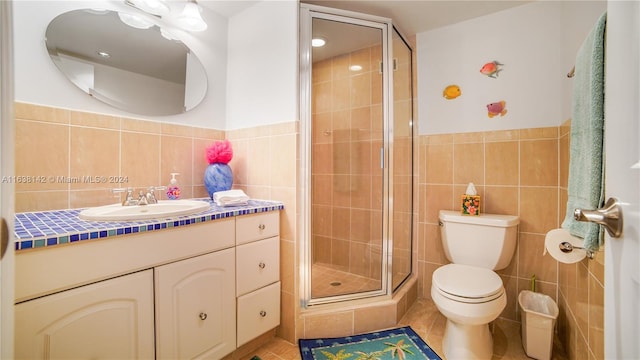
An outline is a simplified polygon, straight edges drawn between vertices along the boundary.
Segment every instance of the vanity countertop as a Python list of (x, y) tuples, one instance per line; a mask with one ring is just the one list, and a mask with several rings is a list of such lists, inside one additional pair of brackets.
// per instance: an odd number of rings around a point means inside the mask
[(210, 209), (196, 214), (162, 219), (158, 219), (131, 221), (88, 221), (80, 219), (78, 215), (84, 209), (55, 210), (51, 211), (16, 213), (15, 218), (15, 251), (73, 243), (115, 236), (167, 229), (236, 216), (284, 209), (284, 204), (281, 202), (265, 200), (249, 200), (247, 205), (222, 207), (218, 206), (209, 198), (194, 199), (206, 201), (212, 205)]

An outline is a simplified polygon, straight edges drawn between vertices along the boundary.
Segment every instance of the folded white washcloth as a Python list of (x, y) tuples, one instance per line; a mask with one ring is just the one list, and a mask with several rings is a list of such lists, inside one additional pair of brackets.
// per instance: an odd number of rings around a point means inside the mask
[(235, 189), (231, 190), (216, 192), (213, 195), (213, 199), (215, 203), (219, 206), (232, 206), (247, 205), (249, 198), (242, 190)]

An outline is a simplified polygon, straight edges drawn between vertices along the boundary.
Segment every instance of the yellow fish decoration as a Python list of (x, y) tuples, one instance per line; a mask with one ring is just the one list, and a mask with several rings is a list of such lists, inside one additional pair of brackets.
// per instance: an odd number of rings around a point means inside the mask
[(459, 86), (457, 85), (448, 85), (443, 91), (443, 97), (449, 100), (454, 99), (461, 95), (461, 90)]

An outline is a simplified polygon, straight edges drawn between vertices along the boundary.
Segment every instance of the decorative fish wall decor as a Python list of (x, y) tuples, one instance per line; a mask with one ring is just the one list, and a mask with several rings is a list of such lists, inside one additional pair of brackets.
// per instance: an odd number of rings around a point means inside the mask
[(487, 105), (488, 117), (492, 118), (499, 115), (499, 116), (503, 116), (507, 113), (506, 106), (506, 102), (504, 101), (501, 101), (497, 102), (491, 103)]
[(457, 85), (448, 85), (443, 91), (443, 96), (445, 99), (450, 100), (454, 99), (461, 95), (461, 90), (459, 86)]
[(502, 64), (497, 61), (495, 61), (484, 64), (480, 70), (480, 73), (489, 77), (493, 78), (497, 78), (498, 74), (502, 69), (501, 67), (505, 64)]

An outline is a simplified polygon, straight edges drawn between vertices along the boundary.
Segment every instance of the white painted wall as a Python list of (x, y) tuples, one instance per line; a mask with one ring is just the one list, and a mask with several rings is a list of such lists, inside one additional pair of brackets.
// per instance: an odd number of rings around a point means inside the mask
[(56, 16), (64, 12), (82, 8), (98, 7), (113, 10), (131, 10), (121, 1), (43, 1), (15, 0), (14, 5), (15, 97), (17, 101), (97, 113), (176, 123), (194, 126), (222, 129), (226, 129), (227, 37), (227, 18), (203, 7), (203, 16), (208, 24), (208, 30), (200, 33), (174, 32), (193, 52), (204, 65), (208, 80), (208, 90), (203, 102), (194, 109), (184, 114), (169, 116), (143, 116), (122, 111), (102, 103), (88, 96), (74, 85), (58, 70), (50, 59), (45, 47), (44, 40), (47, 25)]
[(228, 116), (227, 129), (249, 128), (261, 125), (294, 121), (298, 119), (298, 55), (297, 51), (298, 37), (298, 2), (294, 0), (265, 0), (229, 18), (228, 78), (227, 91), (227, 112)]
[[(570, 102), (571, 82), (565, 75), (570, 70), (578, 48), (598, 17), (606, 8), (606, 2), (551, 2), (543, 1), (524, 5), (497, 13), (417, 34), (417, 80), (418, 84), (419, 130), (421, 134), (454, 133), (557, 126), (570, 117)], [(494, 60), (504, 63), (503, 70), (495, 80), (479, 73), (484, 64)], [(505, 116), (488, 118), (486, 104), (505, 100), (508, 112)], [(462, 90), (462, 95), (455, 100), (447, 100), (442, 95), (443, 88), (451, 84), (458, 84)]]
[[(562, 4), (562, 59), (563, 69), (569, 72), (575, 63), (575, 58), (580, 47), (588, 34), (599, 18), (607, 9), (607, 1), (563, 1)], [(573, 80), (565, 77), (565, 81), (562, 81), (563, 87), (563, 114), (561, 121), (571, 118), (572, 88), (573, 84)]]
[[(571, 80), (566, 78), (578, 48), (592, 25), (606, 8), (605, 1), (548, 2), (544, 1), (526, 5), (417, 35), (419, 130), (424, 134), (555, 126), (570, 117)], [(119, 1), (43, 1), (15, 0), (14, 7), (16, 100), (50, 106), (220, 129), (235, 129), (298, 120), (298, 84), (297, 38), (298, 30), (298, 2), (294, 0), (264, 0), (228, 19), (204, 7), (203, 14), (210, 28), (202, 33), (180, 33), (182, 39), (203, 63), (208, 76), (208, 91), (202, 103), (193, 110), (181, 115), (156, 117), (140, 116), (118, 110), (90, 98), (67, 80), (49, 59), (44, 46), (44, 35), (48, 22), (61, 12), (95, 6), (118, 10), (126, 7)], [(504, 70), (496, 80), (480, 75), (479, 70), (484, 63), (495, 59), (505, 63)], [(487, 118), (486, 103), (507, 100), (508, 115), (491, 119)], [(443, 87), (453, 83), (462, 86), (463, 95), (455, 100), (445, 100), (442, 96)]]

